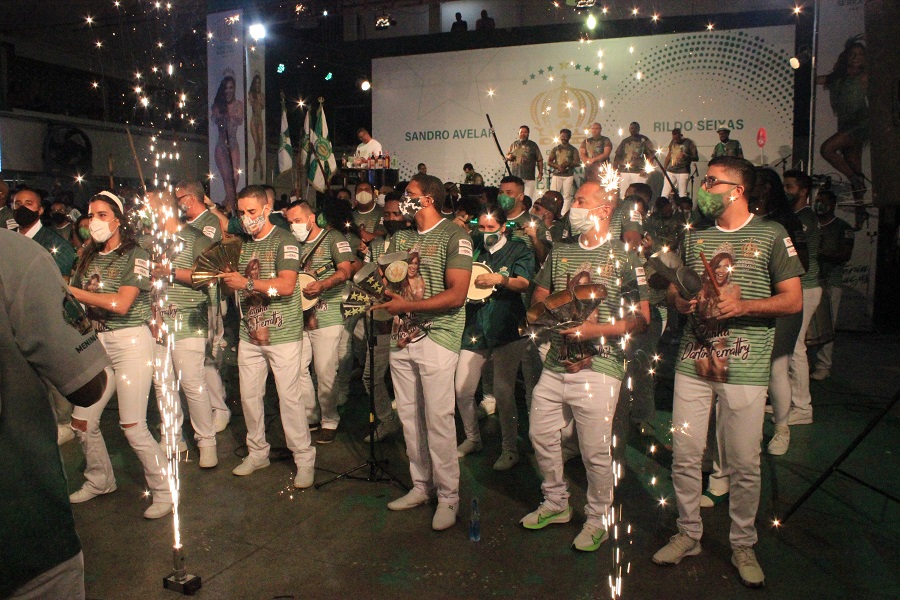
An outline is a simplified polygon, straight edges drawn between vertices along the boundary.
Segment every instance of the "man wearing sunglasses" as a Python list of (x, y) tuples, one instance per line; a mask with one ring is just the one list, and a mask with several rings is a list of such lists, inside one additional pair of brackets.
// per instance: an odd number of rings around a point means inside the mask
[(678, 564), (684, 557), (699, 554), (703, 525), (700, 515), (701, 467), (710, 412), (717, 398), (717, 434), (721, 469), (729, 476), (732, 560), (744, 584), (750, 587), (764, 586), (764, 576), (752, 548), (758, 539), (754, 522), (760, 497), (760, 457), (764, 410), (776, 318), (802, 311), (801, 276), (804, 272), (790, 238), (782, 226), (749, 213), (747, 198), (756, 178), (752, 163), (735, 157), (718, 157), (712, 160), (697, 196), (698, 209), (705, 219), (687, 227), (681, 251), (685, 265), (701, 275), (703, 286), (697, 298), (683, 299), (673, 284), (668, 291), (669, 303), (688, 318), (678, 352), (673, 405), (673, 451), (672, 474), (679, 514), (677, 534), (652, 557), (657, 564)]
[(432, 529), (447, 530), (455, 524), (459, 506), (459, 467), (456, 444), (454, 377), (458, 361), (465, 321), (464, 305), (471, 276), (473, 248), (471, 238), (461, 227), (439, 215), (445, 194), (442, 182), (436, 177), (419, 173), (412, 177), (400, 202), (400, 211), (413, 228), (394, 232), (388, 251), (418, 253), (418, 275), (423, 279), (424, 293), (421, 299), (409, 300), (387, 289), (390, 301), (374, 307), (416, 322), (424, 336), (392, 341), (390, 365), (397, 407), (405, 438), (413, 488), (408, 494), (387, 504), (390, 510), (406, 510), (428, 503), (436, 494), (439, 504), (432, 521)]

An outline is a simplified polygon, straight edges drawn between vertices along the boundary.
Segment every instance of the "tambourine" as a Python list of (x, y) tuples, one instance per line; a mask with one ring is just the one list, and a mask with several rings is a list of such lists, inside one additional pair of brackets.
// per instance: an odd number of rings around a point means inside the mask
[(475, 286), (475, 281), (478, 276), (484, 274), (492, 274), (493, 272), (489, 266), (480, 262), (473, 262), (470, 282), (467, 294), (467, 302), (474, 303), (484, 303), (493, 293), (496, 287), (484, 288), (479, 288)]
[(310, 283), (317, 281), (317, 278), (310, 274), (303, 272), (299, 272), (297, 279), (297, 285), (295, 289), (299, 290), (301, 294), (301, 301), (302, 309), (304, 312), (315, 307), (318, 302), (318, 297), (310, 298), (302, 294), (302, 290)]

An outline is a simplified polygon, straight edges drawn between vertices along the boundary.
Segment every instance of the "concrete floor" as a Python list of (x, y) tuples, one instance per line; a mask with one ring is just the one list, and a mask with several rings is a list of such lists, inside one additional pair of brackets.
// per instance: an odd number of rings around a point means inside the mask
[[(219, 436), (219, 467), (200, 473), (194, 448), (181, 467), (181, 532), (189, 570), (204, 579), (198, 597), (219, 599), (326, 598), (610, 598), (609, 583), (616, 550), (630, 568), (622, 583), (623, 598), (868, 598), (900, 598), (900, 506), (837, 473), (781, 528), (771, 528), (772, 515), (781, 514), (841, 452), (897, 390), (900, 377), (900, 338), (848, 333), (839, 337), (832, 378), (812, 384), (816, 423), (792, 428), (791, 451), (779, 458), (763, 455), (763, 490), (757, 524), (761, 535), (756, 552), (768, 579), (764, 590), (744, 589), (730, 563), (727, 504), (704, 510), (705, 534), (702, 553), (668, 569), (653, 564), (649, 558), (676, 531), (667, 436), (660, 435), (652, 454), (646, 441), (632, 435), (624, 446), (626, 467), (615, 495), (632, 532), (590, 554), (577, 553), (569, 547), (583, 520), (585, 470), (576, 459), (567, 464), (576, 515), (572, 522), (535, 532), (523, 529), (517, 521), (540, 503), (540, 482), (531, 453), (510, 472), (497, 473), (490, 468), (499, 453), (499, 426), (494, 416), (482, 422), (485, 450), (462, 460), (460, 522), (448, 532), (430, 530), (431, 509), (423, 507), (395, 514), (384, 505), (404, 492), (396, 484), (341, 480), (317, 490), (293, 491), (291, 461), (280, 460), (244, 479), (229, 472), (240, 460), (244, 430), (238, 401), (230, 427)], [(87, 598), (116, 600), (178, 597), (162, 588), (162, 578), (171, 571), (172, 518), (147, 521), (140, 516), (147, 504), (140, 465), (117, 428), (115, 408), (106, 410), (103, 425), (118, 480), (117, 492), (73, 507), (85, 550)], [(898, 496), (900, 412), (897, 408), (844, 463), (845, 470)], [(355, 386), (335, 444), (318, 447), (317, 482), (365, 461), (366, 401)], [(401, 436), (378, 446), (394, 474), (409, 482)], [(83, 459), (78, 445), (70, 442), (61, 449), (73, 491), (82, 483)], [(672, 399), (665, 378), (659, 381), (657, 431), (667, 431)], [(480, 503), (482, 540), (468, 540), (469, 503), (474, 496)], [(277, 418), (268, 429), (274, 447), (285, 446)], [(767, 421), (766, 442), (773, 431)]]

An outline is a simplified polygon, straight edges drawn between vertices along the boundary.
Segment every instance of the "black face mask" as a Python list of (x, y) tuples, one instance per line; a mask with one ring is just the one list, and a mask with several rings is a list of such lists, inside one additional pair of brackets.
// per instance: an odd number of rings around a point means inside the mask
[(61, 226), (69, 222), (68, 216), (63, 213), (53, 212), (55, 213), (51, 213), (51, 220), (53, 224), (57, 226)]
[(25, 206), (20, 206), (14, 210), (14, 219), (20, 227), (28, 227), (35, 223), (39, 219), (39, 214), (37, 211), (33, 211)]
[(408, 224), (405, 220), (403, 221), (393, 221), (385, 220), (383, 224), (388, 234), (393, 235), (398, 231), (408, 228)]

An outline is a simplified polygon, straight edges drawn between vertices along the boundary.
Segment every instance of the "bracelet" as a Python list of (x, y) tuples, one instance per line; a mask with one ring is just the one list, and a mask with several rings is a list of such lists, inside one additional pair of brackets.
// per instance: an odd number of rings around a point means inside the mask
[(501, 284), (503, 287), (507, 287), (509, 283), (509, 276), (503, 275), (502, 275), (502, 280)]

